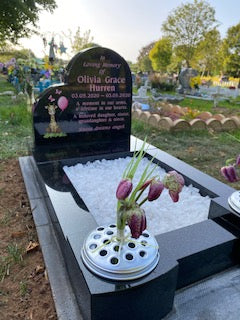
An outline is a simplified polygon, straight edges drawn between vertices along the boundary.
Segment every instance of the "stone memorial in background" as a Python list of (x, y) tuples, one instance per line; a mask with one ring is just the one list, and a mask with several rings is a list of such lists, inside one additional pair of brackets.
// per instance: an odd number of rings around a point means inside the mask
[(192, 77), (196, 77), (198, 74), (198, 73), (195, 69), (189, 68), (186, 68), (182, 69), (179, 75), (179, 82), (180, 86), (178, 89), (178, 93), (182, 93), (180, 94), (187, 93), (191, 93), (192, 89), (190, 86), (190, 80)]
[(33, 113), (33, 117), (35, 141), (34, 152), (36, 158), (44, 158), (44, 153), (48, 158), (49, 150), (51, 150), (51, 157), (55, 153), (56, 159), (59, 153), (61, 158), (69, 157), (69, 151), (72, 156), (81, 156), (102, 153), (121, 152), (128, 151), (130, 142), (132, 91), (132, 83), (131, 72), (128, 65), (124, 59), (112, 50), (100, 47), (94, 47), (83, 51), (76, 55), (69, 63), (66, 69), (65, 83), (63, 85), (53, 86), (44, 91), (39, 97), (34, 106)]

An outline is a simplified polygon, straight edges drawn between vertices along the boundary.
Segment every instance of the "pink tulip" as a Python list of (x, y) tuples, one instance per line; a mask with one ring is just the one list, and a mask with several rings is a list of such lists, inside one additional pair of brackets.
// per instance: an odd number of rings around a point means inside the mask
[(178, 173), (175, 171), (169, 171), (164, 178), (164, 183), (165, 187), (171, 190), (177, 191), (180, 190), (179, 193), (182, 189), (182, 186), (183, 188), (185, 182), (183, 176)]
[(139, 238), (142, 233), (146, 228), (146, 218), (144, 210), (139, 207), (136, 207), (130, 211), (128, 219), (128, 225), (131, 231), (132, 237), (137, 239), (138, 238)]
[(171, 198), (173, 201), (174, 202), (178, 202), (179, 198), (179, 192), (177, 192), (169, 190), (169, 194)]
[(173, 201), (176, 202), (179, 200), (179, 193), (181, 192), (185, 182), (183, 176), (178, 173), (175, 171), (171, 171), (166, 174), (166, 175), (163, 182), (165, 187), (169, 190), (169, 193)]
[(239, 166), (240, 166), (240, 153), (237, 157), (236, 161), (236, 165)]
[(148, 201), (153, 201), (157, 199), (161, 194), (164, 188), (164, 187), (163, 183), (159, 180), (157, 180), (153, 179), (151, 182), (148, 194)]
[(122, 179), (117, 188), (116, 195), (117, 199), (120, 200), (124, 200), (128, 197), (131, 192), (133, 187), (132, 182), (130, 179)]
[(149, 179), (151, 180), (147, 180), (139, 189), (140, 190), (145, 190), (148, 186), (149, 185), (150, 185), (153, 179)]
[(220, 170), (223, 177), (227, 180), (232, 183), (233, 182), (237, 182), (239, 179), (237, 175), (235, 167), (232, 165), (228, 166), (226, 166), (221, 168), (221, 170)]

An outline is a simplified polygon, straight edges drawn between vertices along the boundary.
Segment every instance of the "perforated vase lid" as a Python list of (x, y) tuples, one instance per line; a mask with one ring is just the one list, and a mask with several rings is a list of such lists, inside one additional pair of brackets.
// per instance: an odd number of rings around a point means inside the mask
[(231, 208), (236, 211), (236, 212), (240, 214), (240, 191), (235, 191), (237, 192), (232, 193), (230, 197), (228, 198), (228, 202)]
[(117, 233), (116, 225), (111, 225), (106, 227), (101, 226), (92, 231), (86, 239), (81, 254), (82, 254), (82, 258), (86, 266), (94, 273), (102, 277), (114, 280), (131, 280), (139, 278), (151, 272), (156, 266), (159, 260), (158, 244), (154, 237), (146, 230), (145, 230), (141, 236), (137, 239), (131, 237), (129, 227), (125, 227), (125, 240), (121, 246), (116, 237)]

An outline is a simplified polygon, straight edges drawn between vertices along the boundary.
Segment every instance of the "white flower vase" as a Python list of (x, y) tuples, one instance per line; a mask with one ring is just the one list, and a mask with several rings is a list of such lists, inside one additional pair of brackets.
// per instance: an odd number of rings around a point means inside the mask
[(240, 191), (236, 191), (234, 192), (229, 196), (228, 201), (230, 207), (235, 211), (240, 214)]
[(158, 244), (155, 238), (146, 229), (138, 239), (132, 238), (129, 227), (127, 225), (124, 230), (124, 238), (121, 242), (117, 236), (117, 228), (115, 224), (107, 226), (99, 226), (89, 234), (84, 243), (81, 254), (85, 265), (94, 273), (101, 277), (113, 280), (131, 280), (139, 278), (148, 274), (156, 267), (160, 257)]

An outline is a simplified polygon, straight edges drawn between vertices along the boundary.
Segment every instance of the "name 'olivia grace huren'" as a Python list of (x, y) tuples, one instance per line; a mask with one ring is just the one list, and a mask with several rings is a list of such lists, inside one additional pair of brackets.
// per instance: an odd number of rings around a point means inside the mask
[[(82, 75), (77, 77), (77, 82), (81, 84), (82, 83), (87, 84), (91, 83), (92, 84), (98, 84), (102, 83), (102, 81), (100, 77), (94, 76)], [(106, 76), (104, 79), (104, 83), (122, 84), (126, 83), (126, 78), (122, 77), (114, 77)]]

